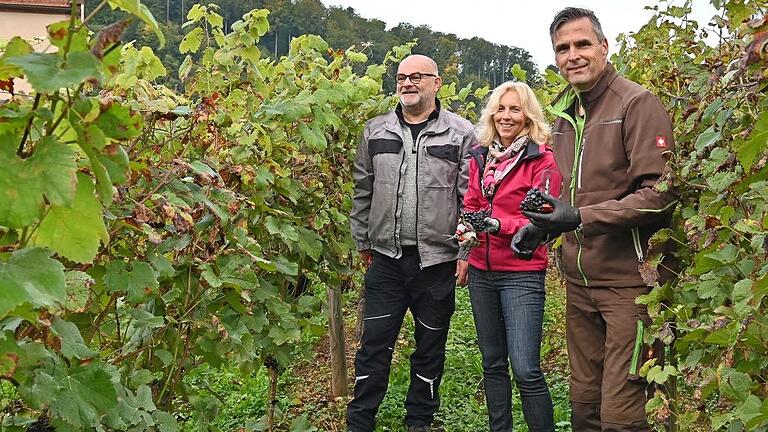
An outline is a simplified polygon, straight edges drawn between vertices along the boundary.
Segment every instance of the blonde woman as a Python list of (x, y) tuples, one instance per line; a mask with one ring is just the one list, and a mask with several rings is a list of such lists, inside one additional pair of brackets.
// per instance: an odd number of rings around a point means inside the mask
[(529, 86), (518, 82), (505, 82), (492, 92), (482, 113), (478, 128), (480, 145), (471, 151), (469, 185), (464, 201), (464, 212), (478, 212), (484, 219), (481, 232), (477, 232), (477, 242), (468, 253), (469, 290), (479, 345), (483, 359), (484, 383), (491, 431), (512, 432), (512, 399), (509, 369), (510, 363), (521, 398), (524, 416), (531, 432), (554, 431), (552, 402), (545, 379), (540, 369), (540, 349), (545, 292), (543, 284), (548, 261), (545, 247), (540, 244), (544, 236), (526, 235), (526, 239), (535, 238), (533, 242), (515, 253), (510, 246), (513, 238), (521, 229), (536, 230), (521, 213), (520, 204), (532, 188), (548, 189), (549, 194), (559, 196), (561, 178), (549, 145), (551, 135), (540, 105)]

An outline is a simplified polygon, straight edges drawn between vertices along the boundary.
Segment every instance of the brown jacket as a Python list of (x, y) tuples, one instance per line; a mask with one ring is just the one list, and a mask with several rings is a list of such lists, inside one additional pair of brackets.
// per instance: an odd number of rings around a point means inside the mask
[[(668, 226), (677, 196), (671, 192), (659, 192), (653, 188), (665, 168), (666, 160), (663, 153), (674, 150), (671, 121), (659, 99), (643, 87), (618, 75), (612, 65), (608, 64), (602, 76), (591, 90), (578, 94), (570, 87), (560, 94), (549, 110), (558, 116), (553, 129), (554, 154), (563, 175), (563, 199), (580, 209), (582, 224), (576, 231), (565, 234), (561, 251), (562, 265), (567, 281), (581, 286), (602, 287), (645, 287), (637, 266), (643, 262), (649, 239), (658, 229)], [(579, 99), (584, 106), (585, 118), (580, 120), (575, 114)]]

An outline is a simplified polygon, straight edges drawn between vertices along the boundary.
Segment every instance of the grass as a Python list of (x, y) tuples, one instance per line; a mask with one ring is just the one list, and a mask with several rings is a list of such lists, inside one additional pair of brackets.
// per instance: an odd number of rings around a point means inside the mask
[(256, 424), (260, 418), (266, 414), (269, 382), (267, 369), (262, 367), (254, 373), (243, 378), (235, 366), (230, 366), (220, 369), (204, 365), (191, 372), (185, 379), (185, 384), (200, 391), (201, 396), (190, 400), (190, 404), (199, 408), (206, 406), (201, 411), (207, 415), (203, 416), (185, 416), (182, 412), (180, 422), (183, 426), (183, 430), (205, 430), (200, 427), (206, 425), (213, 426), (224, 431), (232, 431), (244, 426)]

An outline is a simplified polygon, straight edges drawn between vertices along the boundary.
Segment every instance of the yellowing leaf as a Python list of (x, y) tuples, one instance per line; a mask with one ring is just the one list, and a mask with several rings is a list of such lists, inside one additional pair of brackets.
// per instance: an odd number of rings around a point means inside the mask
[(6, 46), (2, 58), (0, 58), (0, 80), (2, 80), (23, 75), (22, 71), (19, 67), (6, 62), (6, 59), (15, 56), (22, 56), (33, 52), (33, 49), (28, 42), (17, 36), (16, 36), (10, 40)]
[(179, 46), (179, 51), (183, 54), (187, 52), (191, 52), (194, 53), (198, 51), (202, 42), (202, 39), (204, 35), (203, 29), (199, 27), (196, 27), (184, 36)]

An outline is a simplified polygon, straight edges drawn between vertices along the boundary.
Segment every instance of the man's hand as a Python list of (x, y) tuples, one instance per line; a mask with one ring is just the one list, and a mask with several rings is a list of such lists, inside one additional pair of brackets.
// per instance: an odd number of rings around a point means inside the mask
[(511, 247), (518, 257), (524, 260), (530, 260), (538, 247), (546, 236), (545, 232), (531, 223), (529, 223), (518, 230), (513, 237)]
[(494, 234), (498, 232), (500, 228), (500, 222), (498, 219), (494, 218), (486, 217), (483, 221), (485, 225), (483, 231), (489, 233)]
[(468, 262), (465, 260), (457, 259), (456, 271), (455, 275), (457, 279), (457, 285), (462, 286), (466, 286), (468, 282)]
[(555, 209), (550, 213), (539, 213), (527, 211), (522, 211), (523, 215), (530, 219), (531, 223), (535, 225), (548, 234), (558, 234), (575, 230), (581, 223), (580, 215), (578, 209), (557, 199), (546, 193), (542, 193), (541, 197)]
[(368, 249), (366, 250), (360, 250), (359, 253), (360, 257), (363, 262), (365, 267), (368, 268), (370, 265), (373, 259), (373, 254), (372, 250)]

